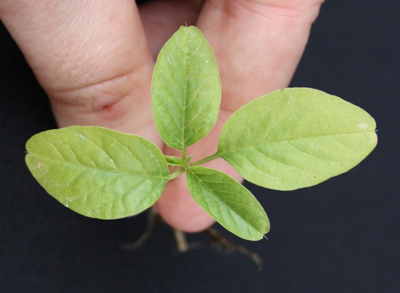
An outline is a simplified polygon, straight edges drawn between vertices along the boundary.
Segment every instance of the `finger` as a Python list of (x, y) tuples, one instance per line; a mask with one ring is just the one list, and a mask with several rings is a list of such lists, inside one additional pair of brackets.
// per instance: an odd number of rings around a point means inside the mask
[[(308, 38), (311, 25), (317, 16), (322, 0), (287, 0), (241, 1), (207, 0), (198, 20), (197, 25), (202, 31), (213, 49), (219, 66), (223, 93), (219, 118), (210, 135), (200, 141), (187, 151), (188, 155), (195, 154), (193, 160), (201, 159), (216, 152), (220, 133), (224, 123), (235, 110), (253, 99), (279, 88), (286, 87), (289, 83), (302, 54)], [(157, 204), (160, 213), (167, 222), (177, 228), (188, 231), (200, 231), (212, 223), (208, 215), (199, 211), (199, 207), (193, 204), (188, 191), (184, 187), (184, 178), (178, 178), (171, 182)], [(221, 170), (238, 180), (242, 180), (237, 172), (221, 159), (207, 163), (207, 166)], [(176, 151), (168, 149), (167, 154), (177, 155)], [(194, 213), (197, 218), (189, 216)]]
[(38, 1), (16, 0), (3, 0), (0, 5), (0, 17), (21, 49), (43, 88), (48, 93), (57, 122), (61, 127), (74, 124), (85, 125), (99, 125), (145, 136), (161, 145), (151, 117), (150, 96), (150, 84), (153, 66), (153, 62), (134, 1), (128, 0), (109, 1), (105, 0), (71, 1), (43, 0)]
[(234, 1), (216, 0), (207, 0), (197, 24), (211, 44), (219, 64), (223, 91), (222, 110), (231, 112), (250, 101), (273, 90), (288, 86), (307, 42), (311, 26), (318, 14), (322, 0), (238, 0)]
[(186, 24), (194, 26), (205, 0), (173, 0), (169, 1), (161, 0), (157, 1), (152, 1), (139, 6), (139, 9), (145, 31), (153, 58), (156, 59), (157, 55), (161, 48), (174, 32), (179, 29), (179, 27)]

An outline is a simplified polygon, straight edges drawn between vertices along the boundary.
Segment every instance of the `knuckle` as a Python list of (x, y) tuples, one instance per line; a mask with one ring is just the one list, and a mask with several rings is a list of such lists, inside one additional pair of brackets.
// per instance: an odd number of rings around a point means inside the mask
[(124, 116), (130, 111), (130, 105), (134, 102), (139, 104), (149, 97), (149, 86), (151, 75), (151, 70), (147, 65), (134, 70), (118, 75), (106, 80), (104, 80), (78, 88), (58, 90), (46, 90), (50, 99), (51, 104), (57, 120), (62, 121), (72, 121), (75, 123), (84, 124), (88, 123), (95, 124), (116, 120)]

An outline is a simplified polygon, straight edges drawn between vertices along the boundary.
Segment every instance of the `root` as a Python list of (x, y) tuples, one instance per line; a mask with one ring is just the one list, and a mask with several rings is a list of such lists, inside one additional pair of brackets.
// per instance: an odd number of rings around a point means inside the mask
[(147, 219), (147, 223), (144, 232), (140, 235), (138, 239), (132, 243), (128, 243), (124, 244), (121, 245), (122, 248), (128, 250), (133, 250), (138, 249), (143, 246), (144, 243), (148, 240), (152, 233), (155, 226), (160, 219), (160, 217), (157, 212), (155, 212), (153, 208), (148, 211)]
[(226, 248), (225, 249), (225, 253), (232, 253), (237, 252), (249, 258), (255, 263), (259, 270), (263, 269), (262, 268), (262, 260), (260, 256), (258, 254), (248, 250), (242, 246), (241, 246), (234, 244), (228, 240), (219, 233), (214, 229), (210, 228), (209, 228), (203, 232), (208, 236), (208, 237), (211, 241), (213, 247), (220, 253), (222, 253), (222, 247)]

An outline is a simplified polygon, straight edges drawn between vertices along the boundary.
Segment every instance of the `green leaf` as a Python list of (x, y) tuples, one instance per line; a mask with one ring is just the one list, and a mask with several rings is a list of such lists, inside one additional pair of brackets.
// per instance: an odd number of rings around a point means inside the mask
[(375, 130), (376, 125), (374, 119), (362, 109), (339, 98), (314, 89), (302, 88), (294, 88), (279, 90), (254, 100), (241, 108), (231, 116), (225, 124), (221, 134), (217, 155), (222, 157), (228, 162), (247, 180), (255, 184), (265, 187), (278, 190), (291, 190), (311, 186), (347, 171), (357, 165), (375, 148), (377, 141)]
[(184, 160), (181, 160), (183, 159), (175, 156), (165, 156), (165, 158), (167, 162), (168, 165), (175, 166), (183, 166), (184, 164)]
[(215, 124), (219, 110), (221, 95), (221, 87), (216, 60), (209, 45), (200, 31), (196, 27), (182, 27), (169, 39), (160, 52), (155, 66), (152, 83), (152, 107), (156, 126), (161, 137), (168, 146), (183, 151), (186, 147), (191, 145), (207, 135)]
[(155, 203), (163, 191), (169, 175), (168, 168), (163, 154), (154, 144), (139, 136), (123, 134), (116, 131), (98, 127), (80, 127), (76, 126), (55, 130), (46, 131), (35, 135), (29, 139), (26, 145), (27, 152), (26, 159), (27, 166), (37, 181), (44, 187), (46, 191), (64, 205), (85, 216), (102, 219), (113, 219), (126, 217), (141, 212)]
[(254, 241), (262, 239), (263, 235), (269, 232), (270, 226), (268, 218), (263, 208), (253, 195), (243, 186), (225, 173), (213, 169), (202, 167), (191, 167), (187, 172), (187, 182), (189, 190), (195, 201), (213, 218), (229, 231), (238, 236), (245, 239)]

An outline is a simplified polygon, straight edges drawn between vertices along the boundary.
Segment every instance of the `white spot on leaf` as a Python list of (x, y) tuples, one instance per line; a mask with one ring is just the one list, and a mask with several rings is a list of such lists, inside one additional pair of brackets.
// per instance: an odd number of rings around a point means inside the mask
[(357, 124), (357, 127), (363, 130), (366, 130), (368, 128), (368, 124), (364, 123), (361, 123)]

